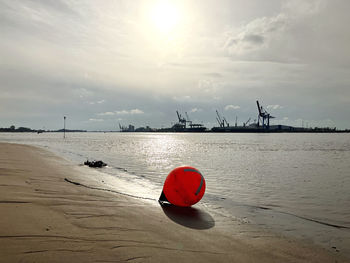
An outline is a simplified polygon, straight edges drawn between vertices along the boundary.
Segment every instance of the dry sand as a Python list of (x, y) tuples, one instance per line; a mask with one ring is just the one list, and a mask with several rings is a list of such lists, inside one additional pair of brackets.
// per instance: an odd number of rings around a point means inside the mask
[[(105, 188), (109, 179), (103, 174), (87, 167), (80, 167), (60, 158), (45, 150), (30, 146), (0, 143), (0, 262), (192, 262), (347, 262), (335, 252), (327, 251), (319, 247), (278, 236), (256, 229), (248, 224), (213, 214), (200, 205), (192, 209), (182, 209), (171, 207), (162, 208), (156, 201), (146, 201), (130, 197), (110, 191), (98, 190)], [(72, 182), (77, 182), (84, 185), (69, 183), (65, 178)], [(118, 186), (113, 186), (113, 190), (118, 191)]]

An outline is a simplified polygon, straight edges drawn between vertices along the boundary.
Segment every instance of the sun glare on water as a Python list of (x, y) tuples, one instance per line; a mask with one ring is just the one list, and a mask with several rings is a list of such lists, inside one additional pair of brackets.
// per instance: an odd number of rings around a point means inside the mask
[(175, 5), (172, 2), (168, 1), (160, 1), (155, 4), (155, 5), (151, 10), (151, 19), (153, 22), (155, 26), (160, 32), (164, 34), (168, 34), (175, 30), (176, 26), (179, 24), (180, 20), (180, 15), (179, 11)]

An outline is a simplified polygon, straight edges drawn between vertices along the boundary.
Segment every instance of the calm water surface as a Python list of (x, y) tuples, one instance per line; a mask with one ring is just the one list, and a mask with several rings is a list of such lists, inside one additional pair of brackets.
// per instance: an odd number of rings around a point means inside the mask
[(309, 239), (327, 246), (336, 245), (346, 251), (350, 240), (350, 134), (204, 134), (107, 133), (68, 133), (65, 140), (60, 133), (26, 134), (0, 133), (0, 141), (32, 144), (45, 147), (80, 164), (87, 159), (100, 159), (108, 163), (109, 167), (103, 171), (126, 181), (142, 185), (144, 192), (139, 194), (149, 197), (157, 198), (161, 191), (163, 182), (168, 173), (177, 166), (186, 165), (193, 166), (200, 170), (206, 179), (207, 189), (203, 201), (209, 208), (220, 210), (236, 218), (241, 218), (264, 227), (298, 237)]

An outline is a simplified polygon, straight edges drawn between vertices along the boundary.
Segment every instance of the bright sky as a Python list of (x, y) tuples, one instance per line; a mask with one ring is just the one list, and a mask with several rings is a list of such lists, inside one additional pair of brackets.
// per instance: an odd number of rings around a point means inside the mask
[(350, 1), (344, 0), (244, 0), (149, 0), (145, 1), (89, 0), (80, 1), (60, 0), (0, 0), (0, 128), (12, 125), (51, 129), (61, 128), (63, 116), (67, 116), (67, 127), (92, 130), (116, 130), (119, 122), (124, 125), (133, 124), (137, 126), (168, 127), (177, 120), (175, 111), (187, 112), (192, 120), (201, 122), (208, 127), (215, 125), (215, 112), (216, 108), (232, 124), (238, 116), (239, 125), (249, 118), (256, 119), (257, 111), (255, 102), (257, 98), (275, 116), (274, 123), (283, 124), (350, 128), (350, 18), (348, 14)]

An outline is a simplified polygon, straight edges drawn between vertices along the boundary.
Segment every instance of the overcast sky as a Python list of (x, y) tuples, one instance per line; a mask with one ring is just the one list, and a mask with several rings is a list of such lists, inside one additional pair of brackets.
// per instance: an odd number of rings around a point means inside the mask
[(209, 127), (215, 125), (215, 112), (216, 108), (233, 125), (237, 115), (239, 124), (257, 116), (256, 99), (276, 118), (272, 123), (283, 124), (350, 128), (350, 0), (293, 0), (289, 1), (233, 0), (140, 1), (94, 0), (0, 0), (0, 128), (14, 125), (35, 128), (57, 129), (63, 127), (63, 116), (67, 116), (67, 127), (73, 129), (102, 130), (116, 130), (119, 122), (124, 125), (133, 124), (137, 126), (168, 127), (177, 120), (176, 111), (187, 112), (190, 118)]

